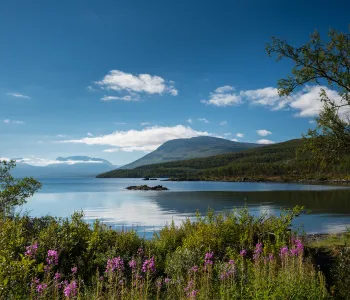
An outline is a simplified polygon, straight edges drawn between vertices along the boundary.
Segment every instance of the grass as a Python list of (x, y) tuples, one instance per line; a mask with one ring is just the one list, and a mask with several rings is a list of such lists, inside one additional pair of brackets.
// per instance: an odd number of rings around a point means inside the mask
[[(291, 227), (292, 220), (299, 215), (302, 208), (297, 207), (292, 210), (282, 212), (280, 216), (252, 216), (245, 207), (229, 212), (217, 214), (210, 210), (205, 216), (198, 215), (195, 221), (186, 220), (181, 225), (169, 224), (151, 239), (145, 240), (132, 231), (116, 231), (97, 221), (91, 226), (84, 222), (82, 213), (76, 213), (69, 219), (60, 219), (51, 217), (33, 218), (26, 216), (14, 216), (0, 220), (0, 299), (7, 299), (166, 299), (340, 299), (348, 299), (348, 282), (350, 266), (350, 251), (346, 252), (348, 235), (326, 238), (318, 241), (310, 241)], [(334, 253), (333, 263), (329, 268), (331, 275), (319, 268), (317, 260), (317, 250), (321, 250), (324, 245), (337, 247), (338, 254)]]

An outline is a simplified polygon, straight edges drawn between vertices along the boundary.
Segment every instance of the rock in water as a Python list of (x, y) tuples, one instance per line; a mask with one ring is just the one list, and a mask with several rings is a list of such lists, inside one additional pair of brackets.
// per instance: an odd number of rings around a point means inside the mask
[(139, 186), (130, 186), (125, 189), (130, 190), (146, 190), (144, 191), (148, 190), (157, 191), (167, 190), (169, 189), (161, 185), (159, 185), (152, 187), (145, 185), (141, 185)]

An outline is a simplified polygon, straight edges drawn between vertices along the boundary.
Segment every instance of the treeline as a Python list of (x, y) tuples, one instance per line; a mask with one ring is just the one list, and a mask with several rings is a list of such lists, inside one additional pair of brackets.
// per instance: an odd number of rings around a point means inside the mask
[(303, 141), (298, 139), (263, 147), (240, 152), (203, 158), (148, 165), (143, 166), (133, 169), (120, 169), (111, 171), (97, 176), (100, 178), (129, 178), (152, 177), (163, 177), (181, 180), (275, 180), (314, 179), (320, 180), (344, 178), (348, 176), (350, 168), (350, 158), (339, 164), (322, 167), (313, 160), (306, 154), (298, 151), (303, 145)]

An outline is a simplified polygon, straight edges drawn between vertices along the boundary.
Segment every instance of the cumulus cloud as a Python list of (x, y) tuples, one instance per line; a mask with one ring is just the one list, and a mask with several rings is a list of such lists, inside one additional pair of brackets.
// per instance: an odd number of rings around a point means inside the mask
[(191, 124), (192, 122), (193, 124), (193, 120), (190, 118), (186, 121)]
[(218, 87), (214, 92), (210, 93), (209, 99), (207, 100), (201, 100), (201, 102), (205, 104), (224, 107), (227, 106), (238, 105), (242, 103), (241, 96), (235, 93), (235, 89), (231, 86), (221, 86), (223, 87)]
[(231, 141), (238, 142), (238, 139), (234, 138), (235, 139), (231, 139)]
[(222, 126), (227, 125), (227, 121), (224, 121), (220, 122), (220, 125)]
[(250, 90), (241, 91), (240, 94), (244, 99), (252, 104), (257, 105), (261, 105), (270, 107), (273, 110), (278, 110), (284, 108), (291, 100), (291, 98), (282, 97), (279, 97), (277, 88), (269, 87), (268, 87), (260, 89)]
[(256, 131), (258, 135), (263, 136), (271, 135), (273, 133), (269, 131), (264, 129), (261, 129)]
[(237, 133), (236, 136), (240, 138), (243, 138), (244, 136), (244, 134), (242, 133)]
[(199, 136), (211, 136), (212, 134), (205, 132), (197, 131), (189, 127), (181, 125), (175, 125), (177, 126), (170, 127), (154, 126), (145, 128), (140, 130), (117, 131), (107, 135), (96, 137), (87, 137), (80, 139), (74, 140), (56, 141), (60, 143), (70, 143), (92, 145), (104, 145), (113, 147), (104, 151), (107, 152), (111, 152), (124, 151), (128, 152), (135, 151), (153, 151), (166, 141), (181, 138), (189, 138)]
[(175, 83), (172, 81), (167, 81), (159, 76), (155, 76), (148, 74), (140, 74), (136, 75), (128, 73), (118, 70), (112, 70), (100, 81), (94, 82), (103, 89), (112, 91), (121, 92), (127, 93), (129, 95), (120, 97), (118, 96), (106, 96), (101, 99), (103, 101), (120, 100), (129, 101), (134, 100), (138, 100), (138, 98), (141, 93), (150, 94), (163, 94), (167, 93), (173, 96), (178, 96), (178, 91), (175, 87)]
[(81, 161), (77, 160), (67, 160), (63, 161), (50, 159), (34, 157), (31, 157), (27, 158), (15, 158), (14, 160), (18, 163), (23, 163), (35, 166), (44, 166), (58, 164), (66, 164), (71, 165), (79, 163), (90, 163), (95, 164), (102, 163), (102, 161), (98, 161), (94, 160), (95, 159)]
[(198, 121), (202, 122), (207, 124), (208, 123), (210, 122), (205, 118), (198, 118)]
[(99, 100), (104, 101), (111, 101), (115, 100), (130, 101), (135, 101), (139, 100), (139, 99), (138, 95), (134, 95), (134, 97), (133, 97), (130, 95), (126, 95), (121, 97), (117, 96), (106, 96), (106, 95)]
[(23, 121), (15, 120), (5, 119), (3, 122), (6, 124), (15, 124), (22, 125), (26, 123)]
[[(300, 92), (295, 94), (294, 98), (290, 105), (293, 109), (298, 110), (296, 114), (297, 117), (313, 117), (318, 116), (323, 107), (323, 104), (320, 99), (320, 95), (322, 88), (326, 92), (327, 96), (337, 104), (340, 105), (342, 104), (342, 99), (340, 95), (335, 91), (328, 88), (324, 86), (307, 86)], [(339, 111), (340, 118), (350, 114), (350, 107), (342, 107)]]
[[(226, 106), (239, 105), (243, 103), (248, 103), (254, 105), (258, 105), (270, 108), (271, 110), (292, 109), (296, 111), (295, 116), (300, 117), (313, 117), (318, 115), (323, 108), (323, 104), (320, 98), (321, 89), (324, 89), (328, 97), (338, 104), (343, 103), (340, 95), (335, 91), (330, 89), (325, 86), (306, 86), (298, 92), (296, 92), (287, 97), (280, 97), (278, 94), (278, 88), (268, 87), (259, 89), (236, 91), (232, 86), (224, 86), (216, 89), (210, 96), (209, 100), (203, 100), (200, 102), (217, 106)], [(350, 115), (350, 107), (341, 107), (338, 114), (342, 117)]]
[(269, 145), (267, 144), (272, 144), (276, 143), (272, 141), (267, 139), (259, 139), (261, 140), (257, 140), (256, 143), (258, 144), (262, 144)]
[(20, 98), (30, 99), (32, 98), (28, 96), (23, 94), (17, 93), (8, 93), (6, 94), (13, 97)]

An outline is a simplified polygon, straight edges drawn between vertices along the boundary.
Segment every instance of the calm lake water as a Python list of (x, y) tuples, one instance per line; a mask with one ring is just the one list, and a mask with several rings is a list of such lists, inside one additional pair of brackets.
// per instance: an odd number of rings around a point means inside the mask
[[(297, 205), (303, 205), (309, 212), (303, 214), (294, 221), (295, 226), (301, 226), (307, 233), (324, 233), (344, 231), (350, 224), (350, 188), (343, 186), (335, 186), (300, 184), (270, 183), (238, 183), (216, 182), (174, 182), (144, 181), (137, 179), (63, 178), (65, 179), (41, 179), (43, 187), (38, 193), (34, 195), (22, 209), (29, 212), (33, 216), (42, 216), (48, 214), (59, 217), (68, 217), (75, 211), (84, 211), (86, 220), (91, 223), (97, 218), (116, 228), (133, 228), (148, 237), (167, 223), (173, 220), (178, 223), (189, 217), (194, 218), (197, 210), (202, 213), (206, 212), (209, 207), (217, 211), (229, 210), (246, 204), (255, 216), (265, 212), (269, 214), (279, 214), (281, 208), (291, 208)], [(128, 191), (124, 189), (128, 186), (141, 184), (155, 185), (161, 184), (169, 188), (169, 191)]]

